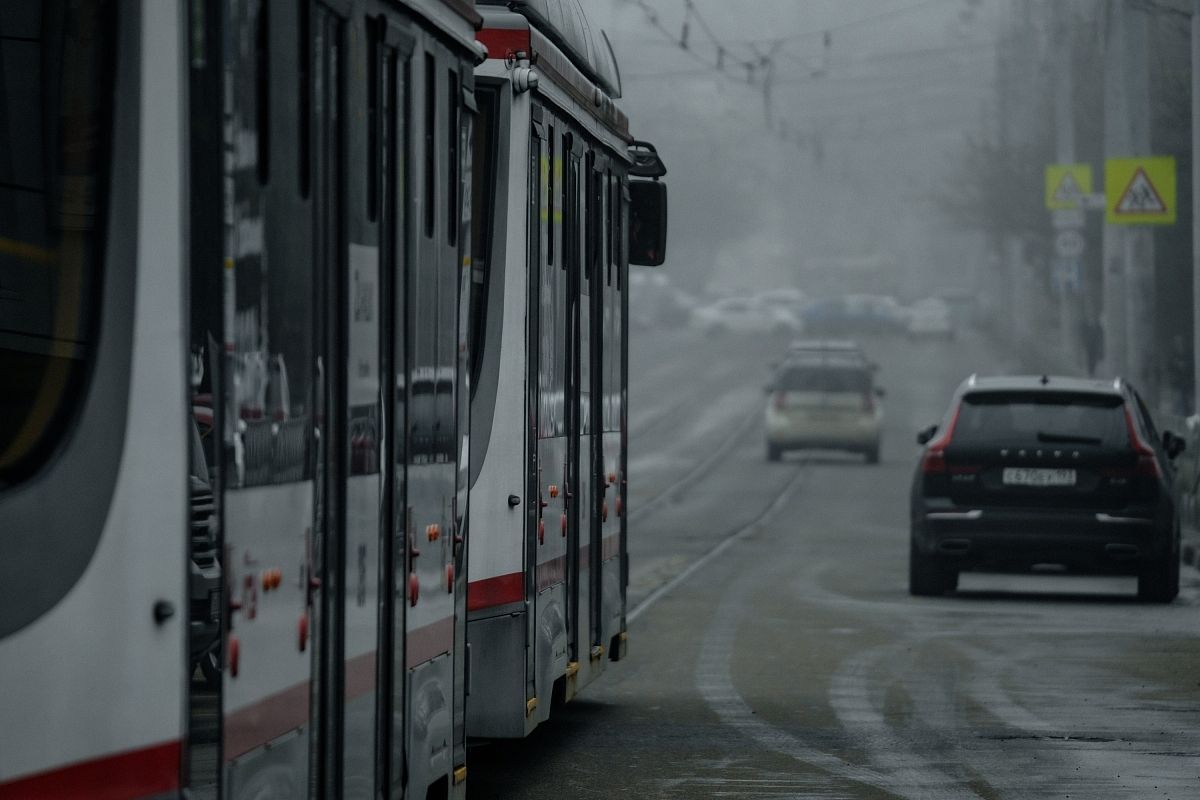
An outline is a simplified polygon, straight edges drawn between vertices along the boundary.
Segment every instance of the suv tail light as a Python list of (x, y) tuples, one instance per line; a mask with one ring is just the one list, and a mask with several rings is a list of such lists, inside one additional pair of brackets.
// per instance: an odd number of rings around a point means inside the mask
[(776, 411), (782, 411), (785, 409), (786, 393), (782, 391), (775, 391), (773, 397), (773, 405)]
[(1152, 447), (1143, 440), (1135, 424), (1130, 408), (1126, 404), (1125, 411), (1125, 416), (1128, 432), (1131, 447), (1137, 455), (1137, 460), (1134, 472), (1135, 476), (1147, 476), (1159, 479), (1163, 478), (1163, 472)]
[(873, 392), (869, 389), (863, 393), (863, 410), (867, 412), (874, 412), (875, 408), (875, 400)]
[(947, 472), (947, 466), (945, 456), (945, 448), (949, 445), (961, 411), (961, 404), (956, 409), (946, 430), (933, 440), (928, 443), (922, 459), (922, 471), (926, 474), (943, 474)]

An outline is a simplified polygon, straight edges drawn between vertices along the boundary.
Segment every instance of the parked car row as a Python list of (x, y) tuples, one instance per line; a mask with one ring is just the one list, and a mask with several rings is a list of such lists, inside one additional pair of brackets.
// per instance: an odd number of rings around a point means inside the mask
[(950, 307), (941, 298), (926, 298), (906, 307), (890, 296), (859, 294), (811, 300), (795, 289), (777, 289), (750, 295), (721, 298), (710, 303), (694, 307), (689, 315), (692, 326), (706, 334), (729, 333), (774, 333), (823, 337), (840, 337), (902, 334), (914, 339), (953, 339), (955, 326)]

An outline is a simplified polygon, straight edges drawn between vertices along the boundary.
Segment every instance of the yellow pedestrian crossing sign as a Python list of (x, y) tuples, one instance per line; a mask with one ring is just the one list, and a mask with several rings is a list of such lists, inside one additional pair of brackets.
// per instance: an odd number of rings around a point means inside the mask
[(1177, 217), (1176, 192), (1176, 163), (1174, 157), (1153, 157), (1109, 159), (1105, 162), (1106, 221), (1111, 224), (1174, 224)]
[(1093, 176), (1091, 165), (1085, 164), (1050, 164), (1045, 167), (1045, 203), (1048, 210), (1064, 210), (1080, 208), (1084, 196), (1092, 194)]

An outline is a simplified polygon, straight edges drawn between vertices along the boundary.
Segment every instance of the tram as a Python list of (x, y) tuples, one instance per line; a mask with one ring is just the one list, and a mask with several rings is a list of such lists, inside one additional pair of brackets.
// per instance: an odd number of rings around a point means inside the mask
[(591, 27), (575, 0), (483, 1), (481, 39), (489, 57), (477, 70), (472, 262), (472, 330), (469, 577), (467, 637), (471, 647), (467, 728), (470, 737), (520, 738), (549, 717), (555, 700), (566, 701), (626, 653), (625, 590), (628, 578), (626, 507), (628, 263), (659, 265), (665, 256), (665, 170), (653, 147), (630, 137), (628, 120), (613, 101), (621, 95), (619, 73), (608, 40)]
[(459, 396), (466, 369), (463, 254), (469, 241), (470, 149), (479, 14), (466, 0), (21, 0), (0, 6), (0, 517), (0, 798), (289, 797), (451, 797), (465, 794), (464, 626), (466, 578), (461, 526), (467, 503), (458, 461), (468, 432)]
[[(596, 39), (568, 34), (585, 23), (576, 0), (494, 6), (451, 0), (0, 0), (0, 505), (0, 761), (0, 798), (464, 798), (467, 736), (519, 736), (547, 714), (555, 691), (565, 700), (623, 649), (626, 264), (661, 264), (665, 239), (665, 189), (654, 149), (633, 142), (612, 100), (620, 91), (613, 64), (600, 74)], [(472, 714), (511, 697), (486, 679), (490, 667), (520, 677), (518, 718)], [(561, 636), (497, 638), (497, 619), (520, 610), (527, 625), (561, 622)], [(512, 55), (486, 32), (524, 21), (530, 46)], [(500, 469), (525, 476), (496, 509)], [(524, 595), (507, 590), (513, 553)], [(527, 432), (514, 452), (502, 433)]]

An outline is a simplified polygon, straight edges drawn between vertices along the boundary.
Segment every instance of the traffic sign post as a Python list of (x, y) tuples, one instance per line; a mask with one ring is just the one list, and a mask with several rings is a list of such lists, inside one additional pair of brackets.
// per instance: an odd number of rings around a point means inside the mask
[(1151, 225), (1174, 224), (1177, 218), (1176, 165), (1174, 157), (1121, 158), (1107, 159), (1105, 164), (1106, 223), (1122, 225)]
[(1076, 209), (1082, 206), (1084, 197), (1091, 194), (1093, 190), (1093, 174), (1091, 166), (1087, 164), (1051, 164), (1046, 166), (1044, 171), (1045, 183), (1045, 204), (1047, 209), (1054, 211)]
[(1055, 238), (1055, 256), (1060, 259), (1078, 259), (1083, 256), (1086, 245), (1085, 238), (1078, 228), (1067, 228), (1059, 231)]

